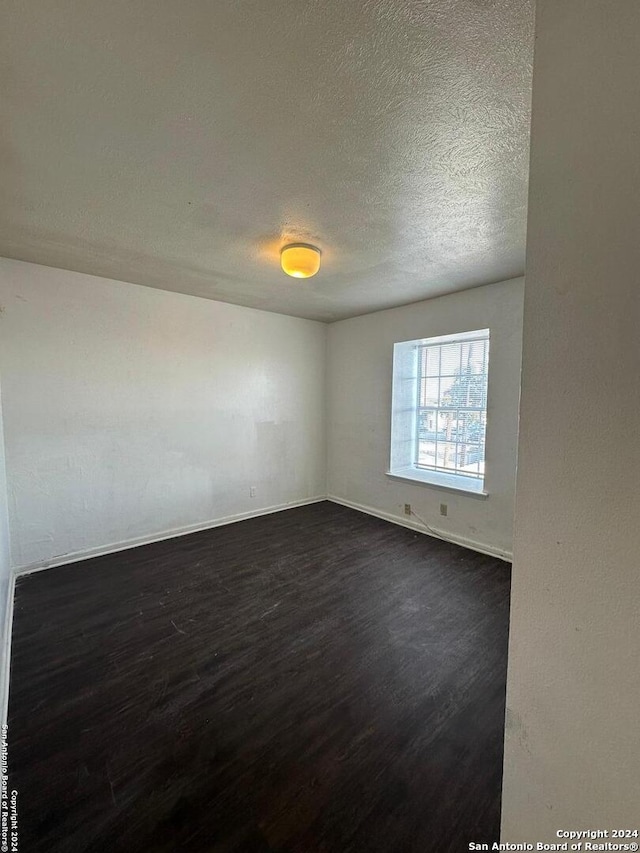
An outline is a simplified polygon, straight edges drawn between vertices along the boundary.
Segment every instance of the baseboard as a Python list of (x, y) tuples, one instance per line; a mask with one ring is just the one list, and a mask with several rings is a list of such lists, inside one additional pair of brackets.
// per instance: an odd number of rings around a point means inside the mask
[(121, 551), (222, 526), (233, 523), (327, 500), (325, 495), (289, 502), (243, 513), (163, 531), (149, 535), (135, 538), (93, 548), (71, 552), (46, 560), (22, 566), (14, 567), (12, 571), (13, 576), (19, 576), (60, 566), (99, 556), (107, 555)]
[(394, 515), (372, 507), (346, 500), (334, 495), (326, 495), (287, 503), (161, 532), (90, 549), (67, 553), (45, 561), (13, 568), (10, 576), (7, 594), (4, 643), (2, 643), (0, 669), (0, 724), (6, 725), (7, 721), (11, 654), (11, 645), (15, 583), (17, 576), (23, 575), (133, 548), (245, 520), (327, 500), (415, 531), (463, 546), (473, 550), (511, 562), (512, 554), (488, 545), (433, 528), (427, 530), (420, 522)]
[(327, 500), (326, 496), (316, 496), (312, 498), (275, 505), (257, 510), (169, 530), (112, 544), (64, 554), (48, 560), (19, 567), (12, 567), (7, 593), (5, 626), (0, 653), (0, 725), (6, 725), (8, 717), (8, 702), (10, 681), (11, 647), (15, 583), (17, 577), (99, 556), (105, 555), (177, 537), (204, 530), (210, 529), (245, 520)]
[(6, 610), (4, 622), (4, 635), (1, 639), (2, 643), (2, 648), (0, 651), (0, 725), (6, 726), (8, 718), (8, 702), (10, 675), (11, 653), (11, 646), (13, 615), (14, 610), (13, 606), (15, 585), (15, 575), (11, 573), (8, 583), (6, 603)]
[(169, 530), (93, 548), (71, 552), (46, 560), (13, 568), (9, 602), (12, 601), (13, 577), (44, 570), (157, 542), (233, 523), (327, 500), (390, 522), (406, 528), (466, 547), (473, 550), (511, 562), (512, 553), (478, 541), (459, 536), (443, 530), (431, 527), (427, 530), (420, 521), (392, 514), (373, 507), (348, 500), (335, 495), (323, 495), (264, 508)]
[(334, 495), (328, 495), (327, 500), (338, 504), (373, 516), (421, 533), (468, 548), (481, 553), (499, 558), (507, 562), (512, 562), (512, 553), (498, 549), (490, 545), (455, 535), (443, 530), (432, 528), (426, 529), (422, 523), (416, 520), (399, 516), (365, 505), (353, 502)]

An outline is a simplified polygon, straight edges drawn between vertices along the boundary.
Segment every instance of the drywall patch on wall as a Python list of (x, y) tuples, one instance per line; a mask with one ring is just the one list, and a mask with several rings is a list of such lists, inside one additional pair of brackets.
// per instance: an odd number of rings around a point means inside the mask
[(5, 434), (12, 561), (15, 566), (36, 564), (71, 553), (324, 495), (324, 391), (326, 326), (319, 323), (0, 258), (0, 298), (6, 309), (0, 346), (5, 400)]
[[(456, 541), (480, 542), (495, 553), (510, 554), (512, 547), (512, 530), (517, 444), (522, 323), (523, 279), (514, 280), (338, 322), (329, 326), (327, 370), (328, 442), (328, 493), (353, 504), (370, 507), (390, 518), (401, 517), (406, 502), (430, 525)], [(473, 330), (490, 327), (491, 337), (488, 413), (486, 490), (490, 493), (487, 500), (451, 492), (447, 493), (427, 485), (403, 482), (387, 477), (390, 449), (393, 345), (397, 342)], [(447, 506), (446, 518), (440, 511), (445, 495)]]

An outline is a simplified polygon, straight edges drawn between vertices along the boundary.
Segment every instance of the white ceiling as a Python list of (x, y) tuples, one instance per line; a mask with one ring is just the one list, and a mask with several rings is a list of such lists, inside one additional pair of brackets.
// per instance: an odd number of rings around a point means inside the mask
[[(320, 320), (333, 320), (519, 275), (523, 273), (534, 0), (4, 0), (1, 50), (5, 107), (0, 139), (3, 196), (0, 214), (0, 255)], [(303, 281), (288, 278), (279, 270), (278, 249), (292, 239), (315, 243), (323, 249), (323, 268), (315, 278)]]

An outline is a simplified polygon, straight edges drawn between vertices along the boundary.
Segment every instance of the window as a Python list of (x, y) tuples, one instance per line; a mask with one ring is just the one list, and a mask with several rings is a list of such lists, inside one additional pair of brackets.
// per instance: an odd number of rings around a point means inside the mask
[(489, 330), (484, 330), (398, 343), (394, 345), (392, 430), (390, 475), (478, 494), (484, 495), (485, 454), (489, 345)]

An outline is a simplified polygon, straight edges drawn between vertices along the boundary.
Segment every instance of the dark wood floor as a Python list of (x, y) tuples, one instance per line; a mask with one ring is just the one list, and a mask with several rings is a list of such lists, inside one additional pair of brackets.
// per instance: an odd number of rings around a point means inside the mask
[(321, 503), (21, 577), (16, 590), (9, 725), (10, 785), (19, 791), (21, 850), (54, 853), (174, 853), (178, 851), (282, 851), (304, 853), (465, 851), (469, 841), (498, 839), (510, 573), (507, 564), (330, 503)]

